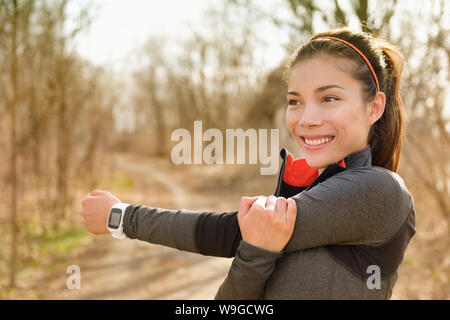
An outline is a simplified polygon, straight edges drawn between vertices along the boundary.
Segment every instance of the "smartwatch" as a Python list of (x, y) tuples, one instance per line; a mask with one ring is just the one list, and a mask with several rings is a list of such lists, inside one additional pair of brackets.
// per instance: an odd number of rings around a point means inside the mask
[(108, 229), (112, 235), (114, 237), (118, 239), (124, 239), (126, 236), (124, 232), (123, 231), (123, 221), (125, 213), (126, 208), (130, 205), (126, 203), (115, 203), (117, 204), (113, 205), (110, 211), (107, 224)]

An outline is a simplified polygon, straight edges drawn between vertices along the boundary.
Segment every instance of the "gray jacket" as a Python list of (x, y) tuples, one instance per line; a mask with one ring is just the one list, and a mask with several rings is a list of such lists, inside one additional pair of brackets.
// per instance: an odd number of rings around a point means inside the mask
[(253, 246), (242, 239), (237, 220), (237, 211), (226, 213), (203, 212), (184, 209), (173, 210), (133, 204), (127, 208), (124, 220), (124, 232), (130, 238), (211, 256), (234, 257), (229, 273), (216, 294), (216, 299), (390, 299), (397, 276), (397, 269), (402, 261), (407, 245), (415, 233), (415, 211), (412, 197), (399, 175), (383, 168), (373, 166), (369, 144), (363, 149), (347, 156), (342, 162), (329, 165), (320, 176), (315, 175), (303, 159), (294, 160), (286, 149), (282, 149), (280, 154), (283, 160), (274, 196), (292, 197), (296, 201), (298, 212), (293, 235), (282, 252), (274, 252)]

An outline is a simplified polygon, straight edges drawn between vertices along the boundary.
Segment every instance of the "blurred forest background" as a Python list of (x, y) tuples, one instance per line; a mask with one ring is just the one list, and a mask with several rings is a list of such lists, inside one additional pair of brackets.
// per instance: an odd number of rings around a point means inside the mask
[[(417, 233), (408, 249), (400, 271), (394, 297), (401, 299), (450, 299), (449, 223), (450, 219), (450, 116), (449, 73), (450, 51), (450, 2), (445, 0), (425, 1), (388, 1), (351, 0), (345, 1), (281, 0), (273, 8), (261, 7), (258, 1), (236, 0), (213, 2), (204, 15), (204, 28), (192, 28), (190, 38), (174, 43), (166, 37), (151, 36), (143, 47), (136, 48), (137, 63), (124, 73), (92, 63), (77, 53), (76, 40), (81, 32), (87, 32), (96, 17), (91, 5), (79, 7), (76, 25), (68, 16), (67, 9), (72, 0), (0, 0), (0, 206), (0, 299), (59, 298), (47, 284), (50, 278), (59, 277), (65, 281), (65, 268), (95, 246), (95, 239), (84, 230), (79, 214), (82, 197), (94, 188), (110, 190), (126, 202), (149, 204), (147, 195), (156, 191), (139, 187), (140, 174), (117, 165), (117, 160), (126, 155), (154, 165), (154, 179), (158, 180), (158, 172), (176, 172), (182, 184), (199, 198), (197, 208), (206, 205), (208, 192), (215, 192), (220, 204), (210, 204), (209, 209), (233, 211), (237, 208), (240, 195), (273, 194), (276, 177), (260, 177), (259, 166), (199, 166), (171, 168), (171, 132), (176, 128), (192, 129), (194, 120), (203, 120), (203, 128), (280, 128), (280, 145), (297, 155), (298, 150), (284, 125), (286, 87), (282, 80), (282, 63), (270, 69), (261, 64), (259, 58), (272, 40), (259, 30), (260, 23), (270, 24), (288, 39), (283, 47), (286, 59), (296, 46), (307, 40), (312, 33), (340, 25), (349, 25), (385, 38), (400, 47), (406, 59), (402, 87), (402, 94), (409, 119), (399, 172), (414, 196), (417, 214)], [(189, 181), (196, 180), (210, 184), (192, 187)], [(160, 206), (175, 205), (181, 202), (159, 202)]]

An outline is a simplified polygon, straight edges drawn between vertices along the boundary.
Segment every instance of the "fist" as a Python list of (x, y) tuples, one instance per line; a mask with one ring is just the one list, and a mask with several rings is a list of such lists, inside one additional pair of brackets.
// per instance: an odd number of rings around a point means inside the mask
[(121, 202), (120, 200), (108, 191), (97, 190), (93, 190), (85, 196), (82, 200), (82, 209), (80, 213), (83, 218), (83, 222), (86, 227), (88, 231), (94, 234), (105, 234), (109, 233), (107, 226), (107, 221), (111, 207), (115, 204)]
[(292, 199), (287, 200), (283, 197), (268, 196), (270, 197), (261, 196), (259, 197), (245, 197), (241, 198), (240, 207), (238, 214), (238, 221), (243, 240), (255, 246), (271, 251), (280, 252), (285, 246), (291, 238), (294, 228), (297, 215), (297, 211), (296, 202)]

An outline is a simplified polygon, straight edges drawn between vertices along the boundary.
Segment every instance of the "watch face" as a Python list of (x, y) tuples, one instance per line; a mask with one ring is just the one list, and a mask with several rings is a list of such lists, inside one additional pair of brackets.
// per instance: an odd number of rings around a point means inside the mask
[(117, 229), (119, 228), (122, 214), (122, 210), (117, 208), (113, 208), (110, 213), (108, 223), (108, 227), (113, 229)]

